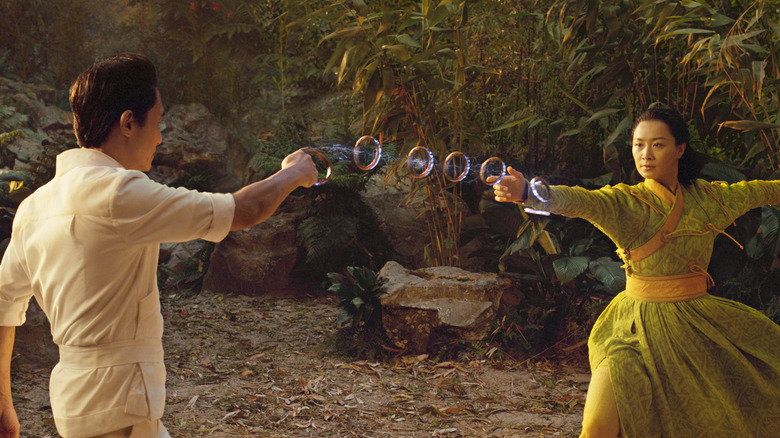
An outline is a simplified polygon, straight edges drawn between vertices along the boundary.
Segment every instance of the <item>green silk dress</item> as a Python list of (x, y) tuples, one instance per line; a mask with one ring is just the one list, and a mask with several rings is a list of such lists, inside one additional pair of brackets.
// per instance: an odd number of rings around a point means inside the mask
[[(589, 337), (589, 358), (592, 371), (607, 358), (621, 425), (621, 436), (631, 438), (660, 437), (668, 438), (721, 437), (780, 437), (780, 327), (758, 311), (740, 303), (706, 294), (696, 298), (661, 302), (635, 298), (624, 291), (617, 295), (598, 318)], [(627, 276), (664, 277), (695, 273), (711, 279), (706, 272), (712, 253), (715, 237), (738, 217), (751, 209), (780, 202), (780, 181), (751, 181), (732, 184), (697, 181), (689, 186), (679, 185), (684, 199), (682, 213), (675, 230), (665, 235), (663, 247), (638, 262), (630, 259), (630, 250), (639, 247), (653, 237), (665, 222), (675, 202), (675, 195), (652, 179), (632, 186), (621, 184), (590, 191), (579, 187), (551, 186), (549, 202), (542, 202), (530, 196), (524, 205), (562, 215), (587, 219), (617, 244)]]

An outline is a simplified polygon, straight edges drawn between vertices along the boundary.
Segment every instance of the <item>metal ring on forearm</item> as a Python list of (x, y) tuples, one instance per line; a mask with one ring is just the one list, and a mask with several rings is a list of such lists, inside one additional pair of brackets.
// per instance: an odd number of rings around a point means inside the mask
[(550, 187), (548, 182), (543, 178), (539, 177), (535, 177), (530, 180), (529, 185), (531, 192), (535, 198), (544, 203), (550, 202)]
[[(355, 146), (353, 150), (353, 158), (356, 165), (359, 169), (364, 170), (371, 170), (377, 165), (380, 160), (382, 155), (382, 151), (380, 142), (373, 137), (367, 135), (363, 136), (356, 141)], [(360, 155), (359, 146), (362, 143), (367, 141), (373, 141), (375, 146), (375, 154), (373, 159), (368, 165), (364, 165), (360, 164), (359, 155)]]
[[(470, 170), (470, 166), (471, 166), (469, 158), (461, 152), (457, 151), (449, 154), (444, 161), (443, 172), (446, 179), (452, 182), (458, 182), (464, 179)], [(461, 160), (461, 164), (463, 165), (461, 172), (451, 176), (448, 170), (451, 164), (453, 169), (457, 169), (455, 161), (457, 159)]]
[[(539, 201), (543, 203), (548, 203), (551, 198), (551, 193), (549, 183), (543, 178), (539, 177), (535, 177), (530, 180), (528, 185), (529, 189), (529, 196), (532, 195)], [(536, 209), (528, 207), (524, 207), (524, 211), (531, 214), (540, 215), (550, 215), (550, 212), (544, 210)]]
[[(429, 175), (434, 165), (434, 158), (432, 153), (426, 148), (422, 146), (416, 146), (411, 150), (407, 156), (407, 167), (412, 177), (418, 179), (424, 178)], [(423, 172), (415, 173), (412, 165), (414, 160), (413, 156), (418, 153), (423, 153), (428, 161)]]
[[(484, 184), (489, 186), (500, 182), (506, 174), (506, 165), (500, 158), (496, 157), (492, 157), (484, 161), (480, 169), (480, 178)], [(496, 176), (490, 175), (492, 176), (486, 176), (488, 165), (495, 163), (500, 163), (501, 169), (500, 175)], [(490, 181), (487, 180), (492, 177), (494, 177), (497, 179)]]
[(332, 173), (332, 166), (330, 161), (325, 154), (318, 150), (310, 147), (302, 148), (302, 150), (313, 157), (319, 158), (324, 163), (327, 168), (325, 177), (319, 179), (313, 186), (318, 186), (322, 185), (326, 183), (331, 179)]

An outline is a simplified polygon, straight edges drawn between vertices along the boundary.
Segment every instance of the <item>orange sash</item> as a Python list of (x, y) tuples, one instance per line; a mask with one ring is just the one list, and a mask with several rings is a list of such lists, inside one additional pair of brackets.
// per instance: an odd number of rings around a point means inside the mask
[(672, 276), (658, 277), (626, 276), (626, 287), (625, 294), (630, 297), (644, 301), (659, 302), (669, 302), (686, 300), (700, 297), (706, 295), (708, 288), (708, 278), (700, 273), (692, 273)]
[(684, 200), (682, 187), (678, 187), (674, 205), (665, 222), (656, 234), (645, 243), (637, 248), (630, 250), (623, 250), (628, 260), (635, 262), (642, 260), (655, 252), (663, 246), (667, 242), (665, 235), (675, 230), (682, 214)]

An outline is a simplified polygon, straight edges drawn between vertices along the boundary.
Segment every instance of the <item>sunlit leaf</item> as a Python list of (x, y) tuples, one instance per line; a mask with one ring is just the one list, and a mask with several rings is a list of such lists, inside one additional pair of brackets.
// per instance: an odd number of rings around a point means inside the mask
[(723, 122), (718, 125), (721, 127), (728, 128), (738, 130), (742, 130), (747, 131), (759, 129), (771, 129), (780, 128), (780, 123), (774, 123), (751, 120), (739, 120), (737, 121), (729, 121)]
[(505, 123), (498, 127), (492, 129), (488, 132), (495, 132), (514, 127), (521, 124), (525, 123), (535, 118), (535, 115), (531, 115), (523, 118)]
[(668, 33), (663, 36), (665, 37), (669, 37), (677, 35), (684, 35), (707, 34), (714, 34), (715, 32), (711, 30), (705, 29), (701, 29), (690, 28), (686, 29), (678, 29)]
[(552, 235), (546, 230), (540, 234), (536, 241), (546, 252), (546, 253), (551, 255), (560, 253), (560, 246)]
[(362, 26), (352, 26), (354, 27), (349, 27), (337, 30), (327, 35), (320, 40), (320, 42), (335, 38), (340, 38), (345, 39), (350, 38), (360, 33), (364, 30)]
[(394, 45), (386, 45), (381, 48), (389, 52), (397, 59), (401, 62), (405, 62), (411, 58), (411, 56), (406, 46), (402, 44), (398, 44)]

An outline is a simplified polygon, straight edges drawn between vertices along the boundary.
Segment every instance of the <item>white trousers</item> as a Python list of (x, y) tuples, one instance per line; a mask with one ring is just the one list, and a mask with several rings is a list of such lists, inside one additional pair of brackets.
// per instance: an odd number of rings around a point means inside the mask
[(95, 436), (88, 438), (170, 438), (170, 434), (159, 419), (158, 420), (142, 422), (123, 429)]

